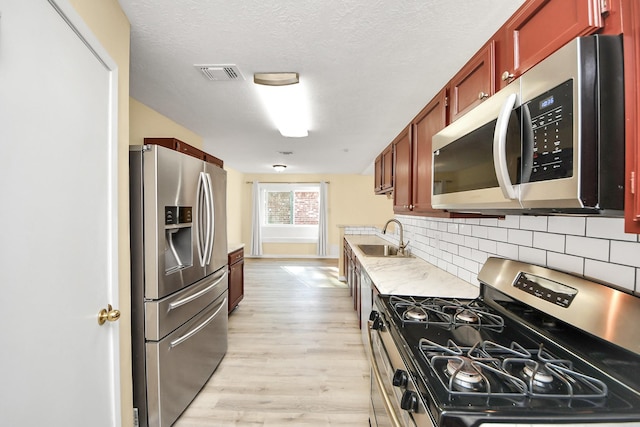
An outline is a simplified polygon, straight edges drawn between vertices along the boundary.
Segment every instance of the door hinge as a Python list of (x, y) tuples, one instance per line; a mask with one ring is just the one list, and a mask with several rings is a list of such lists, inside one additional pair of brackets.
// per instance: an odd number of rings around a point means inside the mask
[(635, 171), (631, 171), (630, 176), (630, 192), (631, 194), (635, 194)]
[(138, 408), (133, 407), (133, 427), (139, 427), (139, 417)]
[(600, 0), (600, 9), (601, 15), (607, 15), (610, 11), (610, 1), (608, 0)]

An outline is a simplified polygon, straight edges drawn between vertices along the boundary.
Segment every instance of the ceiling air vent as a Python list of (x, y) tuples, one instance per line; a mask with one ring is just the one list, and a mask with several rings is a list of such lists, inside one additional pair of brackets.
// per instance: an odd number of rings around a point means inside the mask
[(245, 80), (243, 76), (237, 66), (232, 64), (224, 65), (197, 65), (193, 65), (200, 70), (209, 80), (214, 81), (224, 81)]

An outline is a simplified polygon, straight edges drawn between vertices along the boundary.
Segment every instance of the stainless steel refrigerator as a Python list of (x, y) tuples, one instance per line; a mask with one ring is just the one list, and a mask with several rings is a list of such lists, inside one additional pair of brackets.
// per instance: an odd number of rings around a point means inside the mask
[(214, 372), (227, 350), (227, 295), (226, 170), (185, 154), (155, 145), (130, 147), (131, 270), (132, 274), (132, 342), (134, 403), (140, 426), (167, 427), (174, 423)]

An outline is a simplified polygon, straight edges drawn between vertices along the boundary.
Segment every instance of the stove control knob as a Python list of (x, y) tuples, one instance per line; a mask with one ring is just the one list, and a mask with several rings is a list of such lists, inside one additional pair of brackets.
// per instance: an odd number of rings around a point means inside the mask
[(380, 330), (383, 328), (384, 324), (382, 319), (380, 315), (377, 311), (372, 311), (370, 315), (369, 320), (371, 324), (370, 328), (374, 330)]
[(393, 376), (392, 381), (393, 386), (405, 388), (407, 385), (409, 380), (408, 375), (406, 371), (397, 368)]
[(418, 408), (418, 397), (416, 393), (412, 391), (406, 390), (402, 396), (400, 405), (402, 409), (411, 412), (416, 412)]

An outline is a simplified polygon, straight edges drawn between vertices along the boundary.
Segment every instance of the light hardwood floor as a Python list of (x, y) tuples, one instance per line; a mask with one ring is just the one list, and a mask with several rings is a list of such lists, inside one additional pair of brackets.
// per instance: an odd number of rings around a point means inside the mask
[(245, 296), (239, 307), (229, 315), (229, 346), (227, 354), (216, 371), (200, 393), (176, 423), (174, 427), (229, 426), (368, 426), (369, 368), (348, 289), (345, 284), (337, 280), (337, 260), (289, 260), (245, 259)]

